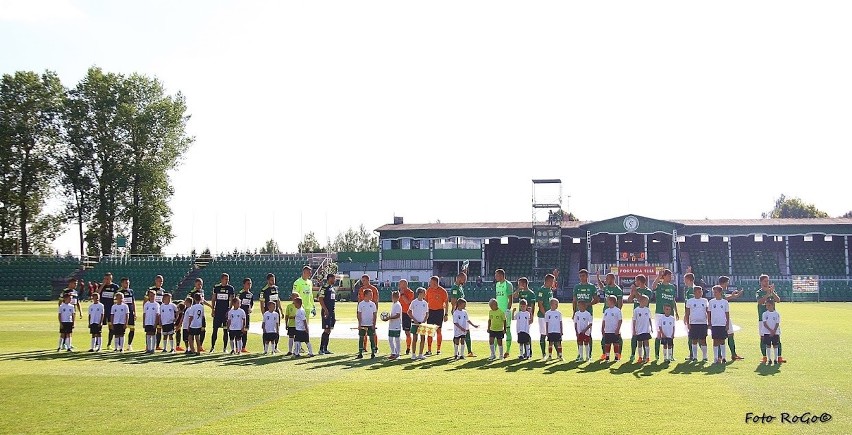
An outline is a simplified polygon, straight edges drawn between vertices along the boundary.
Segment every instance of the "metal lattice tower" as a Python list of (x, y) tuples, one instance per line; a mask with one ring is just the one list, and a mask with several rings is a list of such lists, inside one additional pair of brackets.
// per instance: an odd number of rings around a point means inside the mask
[(562, 248), (561, 225), (563, 219), (567, 219), (567, 211), (562, 209), (562, 183), (560, 179), (532, 179), (532, 224), (533, 268), (530, 280), (537, 285), (544, 282), (544, 278), (547, 274), (560, 267), (562, 256)]

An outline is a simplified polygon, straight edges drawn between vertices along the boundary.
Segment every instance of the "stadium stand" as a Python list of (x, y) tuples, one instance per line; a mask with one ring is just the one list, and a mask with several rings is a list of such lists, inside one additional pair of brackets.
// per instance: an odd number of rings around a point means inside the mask
[(79, 260), (72, 257), (16, 257), (0, 257), (0, 299), (9, 300), (48, 300), (54, 297), (52, 286), (53, 281), (62, 282), (79, 270)]

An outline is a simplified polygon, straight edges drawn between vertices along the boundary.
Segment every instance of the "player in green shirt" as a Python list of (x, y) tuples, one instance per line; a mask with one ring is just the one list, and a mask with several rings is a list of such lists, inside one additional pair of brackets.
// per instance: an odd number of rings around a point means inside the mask
[(505, 315), (506, 331), (506, 346), (504, 358), (508, 358), (511, 350), (511, 323), (512, 315), (511, 311), (512, 303), (513, 285), (505, 279), (505, 272), (502, 268), (495, 271), (495, 282), (496, 300), (498, 307)]
[(546, 275), (544, 284), (538, 291), (536, 297), (537, 315), (540, 334), (540, 345), (542, 357), (546, 357), (547, 339), (545, 320), (545, 314), (549, 309), (549, 302), (553, 295), (552, 289), (554, 288), (556, 278), (555, 273)]
[[(460, 272), (456, 278), (456, 283), (451, 287), (450, 294), (451, 312), (450, 316), (452, 316), (452, 312), (456, 311), (457, 301), (465, 298), (464, 287), (466, 283), (467, 275), (465, 272)], [(465, 341), (468, 352), (468, 357), (475, 357), (472, 351), (472, 345), (470, 331), (468, 330), (465, 337)]]
[(529, 280), (525, 277), (523, 277), (518, 280), (518, 288), (513, 294), (513, 299), (518, 299), (519, 301), (522, 299), (526, 300), (529, 312), (533, 315), (533, 308), (531, 308), (535, 305), (536, 297), (536, 292), (528, 288)]
[[(767, 358), (767, 349), (762, 339), (763, 323), (763, 314), (767, 311), (766, 304), (767, 301), (772, 300), (777, 303), (782, 302), (775, 290), (775, 285), (770, 283), (768, 275), (763, 274), (759, 278), (760, 288), (756, 294), (757, 303), (758, 321), (759, 325), (758, 329), (761, 336), (760, 343), (760, 347), (762, 355), (762, 362), (765, 363)], [(778, 362), (786, 362), (780, 357), (781, 353), (781, 347), (779, 343), (777, 347)]]
[[(666, 305), (670, 306), (675, 315), (676, 320), (679, 320), (679, 315), (675, 298), (677, 290), (675, 286), (671, 284), (672, 276), (672, 272), (668, 269), (664, 269), (662, 273), (658, 275), (654, 284), (655, 314), (655, 328), (659, 327), (661, 319), (665, 314), (664, 308)], [(661, 337), (658, 331), (655, 334), (655, 360), (658, 360), (659, 356)]]
[[(316, 315), (313, 291), (315, 287), (311, 278), (312, 272), (312, 268), (309, 266), (304, 266), (302, 270), (302, 276), (293, 282), (293, 292), (299, 294), (303, 302), (303, 307), (306, 313), (311, 313), (306, 320), (310, 320), (310, 317)], [(316, 289), (319, 290), (318, 286)]]
[[(577, 312), (577, 305), (580, 300), (586, 302), (586, 311), (593, 315), (593, 305), (599, 303), (599, 298), (596, 287), (593, 284), (589, 283), (589, 275), (588, 270), (582, 268), (579, 272), (579, 277), (580, 281), (574, 288), (574, 292), (572, 304), (573, 306), (573, 312)], [(588, 348), (588, 358), (591, 359), (591, 345)]]
[[(604, 300), (608, 299), (610, 295), (616, 297), (616, 303), (615, 307), (622, 309), (623, 303), (623, 292), (621, 288), (615, 284), (616, 276), (612, 273), (607, 273), (605, 277), (605, 282), (601, 280), (600, 274), (598, 273), (597, 278), (598, 286), (604, 294)], [(601, 349), (603, 355), (605, 352), (605, 344), (603, 338), (601, 340)], [(623, 341), (619, 334), (619, 344), (618, 342), (619, 349), (623, 347)]]
[[(639, 296), (644, 295), (650, 300), (654, 294), (647, 286), (647, 276), (640, 274), (636, 276), (634, 284), (631, 287), (631, 292), (628, 298), (634, 302), (634, 310), (639, 307)], [(631, 339), (631, 354), (628, 361), (633, 361), (638, 343), (635, 333)]]

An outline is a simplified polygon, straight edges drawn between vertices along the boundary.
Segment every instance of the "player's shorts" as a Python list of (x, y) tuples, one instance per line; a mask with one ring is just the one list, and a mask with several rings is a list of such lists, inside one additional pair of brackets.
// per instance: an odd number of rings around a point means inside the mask
[(336, 318), (335, 313), (334, 311), (330, 311), (327, 317), (323, 317), (322, 320), (322, 329), (333, 329), (336, 323)]
[(296, 341), (304, 343), (308, 343), (309, 341), (309, 336), (308, 331), (296, 330), (295, 332), (294, 341)]
[(460, 334), (462, 335), (456, 334), (454, 336), (454, 340), (465, 340), (466, 338), (466, 334)]
[(73, 322), (61, 322), (60, 324), (59, 333), (64, 334), (68, 334), (73, 332), (74, 324)]
[(562, 341), (562, 334), (560, 333), (549, 333), (548, 332), (547, 337), (548, 342), (553, 343), (558, 343)]
[(240, 330), (228, 330), (228, 335), (231, 340), (235, 340), (242, 337), (242, 331)]
[(114, 336), (124, 336), (126, 327), (126, 325), (122, 324), (113, 324), (112, 332)]
[(440, 328), (442, 326), (444, 319), (444, 310), (429, 310), (428, 312), (427, 323), (430, 324), (436, 325)]
[(226, 327), (227, 323), (227, 312), (223, 314), (221, 314), (217, 313), (214, 317), (213, 322), (213, 328), (215, 329), (222, 328)]
[(296, 328), (287, 326), (286, 328), (287, 334), (288, 337), (293, 338), (296, 336)]
[(388, 333), (388, 337), (400, 337), (401, 335), (401, 330), (389, 330)]
[(541, 335), (546, 335), (546, 323), (544, 318), (540, 317), (539, 319), (538, 317), (538, 322), (539, 330)]
[(698, 340), (707, 338), (707, 324), (689, 324), (689, 333), (688, 335), (689, 339)]
[(144, 325), (144, 330), (146, 333), (147, 334), (155, 334), (157, 329), (156, 325)]
[(263, 335), (263, 341), (266, 342), (275, 342), (279, 340), (279, 334), (277, 333), (270, 333), (264, 332)]
[(128, 318), (127, 326), (131, 327), (133, 327), (129, 329), (134, 329), (135, 327), (135, 322), (136, 318), (135, 313), (129, 313)]
[(95, 335), (99, 335), (102, 333), (102, 329), (103, 325), (99, 323), (94, 323), (89, 325), (90, 334)]
[(613, 333), (605, 333), (603, 339), (604, 337), (604, 344), (617, 344), (621, 341), (620, 340), (619, 334)]
[(673, 345), (673, 338), (666, 338), (664, 337), (660, 339), (661, 344), (665, 347), (672, 347)]
[(591, 340), (591, 336), (587, 334), (581, 334), (577, 335), (577, 342), (581, 344), (590, 344)]
[(488, 331), (489, 335), (489, 337), (497, 339), (503, 339), (505, 336), (505, 332), (503, 331)]
[(169, 323), (171, 324), (165, 324), (161, 325), (161, 329), (163, 334), (171, 334), (175, 332), (175, 327), (174, 323)]
[(411, 330), (412, 323), (411, 318), (407, 313), (403, 313), (401, 319), (402, 317), (402, 328), (407, 331)]
[(419, 324), (415, 324), (413, 323), (409, 329), (410, 333), (416, 335), (418, 334)]
[(719, 339), (723, 339), (727, 338), (728, 334), (726, 326), (712, 326), (711, 329), (712, 338), (717, 340)]
[(776, 346), (780, 345), (780, 336), (778, 335), (774, 335), (764, 334), (762, 338), (762, 343), (766, 346)]
[(203, 316), (202, 319), (202, 325), (201, 329), (205, 329), (206, 327), (206, 316)]
[(643, 341), (650, 340), (651, 336), (651, 334), (649, 333), (640, 333), (642, 334), (638, 334), (635, 336), (638, 341)]
[(182, 331), (183, 337), (185, 341), (188, 341), (189, 335), (190, 337), (189, 329), (187, 328), (183, 328)]
[(531, 343), (531, 338), (528, 332), (518, 332), (517, 338), (517, 342), (520, 344), (526, 344)]

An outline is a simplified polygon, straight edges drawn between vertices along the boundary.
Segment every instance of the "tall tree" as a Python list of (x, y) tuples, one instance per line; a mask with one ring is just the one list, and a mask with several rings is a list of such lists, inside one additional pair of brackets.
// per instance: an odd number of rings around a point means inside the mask
[[(40, 76), (33, 72), (19, 71), (12, 75), (4, 74), (0, 83), (0, 146), (3, 160), (0, 193), (0, 201), (4, 210), (0, 215), (0, 236), (4, 252), (32, 253), (30, 234), (31, 227), (38, 224), (40, 237), (49, 236), (58, 232), (59, 227), (51, 227), (58, 221), (42, 214), (43, 208), (49, 194), (56, 173), (53, 157), (59, 137), (64, 90), (57, 74), (48, 71)], [(46, 250), (41, 240), (39, 252), (45, 254), (53, 251)], [(18, 245), (10, 251), (10, 245)]]
[(299, 243), (297, 248), (299, 253), (313, 253), (324, 252), (318, 241), (314, 233), (311, 231), (304, 235), (303, 240)]
[(193, 139), (186, 135), (187, 109), (184, 97), (179, 92), (174, 96), (167, 95), (161, 81), (134, 73), (124, 81), (123, 96), (120, 113), (128, 135), (129, 154), (132, 158), (132, 187), (127, 216), (131, 230), (130, 254), (149, 253), (160, 253), (162, 249), (173, 237), (170, 219), (172, 213), (167, 203), (173, 193), (167, 172), (177, 166), (181, 157), (185, 153)]
[(271, 254), (280, 254), (281, 252), (278, 244), (274, 239), (270, 239), (265, 242), (264, 247), (261, 248), (259, 253), (268, 255)]
[(812, 204), (806, 203), (798, 197), (788, 198), (783, 194), (775, 201), (775, 206), (769, 213), (763, 213), (763, 218), (828, 218), (828, 214), (818, 209)]
[(374, 252), (379, 250), (378, 238), (366, 229), (362, 223), (357, 231), (350, 227), (346, 232), (340, 232), (333, 241), (329, 241), (326, 251), (331, 252)]
[(129, 166), (126, 159), (126, 136), (119, 111), (122, 98), (122, 76), (103, 72), (100, 68), (91, 67), (87, 74), (69, 93), (65, 124), (71, 154), (80, 160), (92, 186), (92, 194), (89, 205), (92, 209), (92, 218), (86, 230), (86, 239), (89, 254), (111, 254), (117, 228), (119, 210), (129, 189)]

